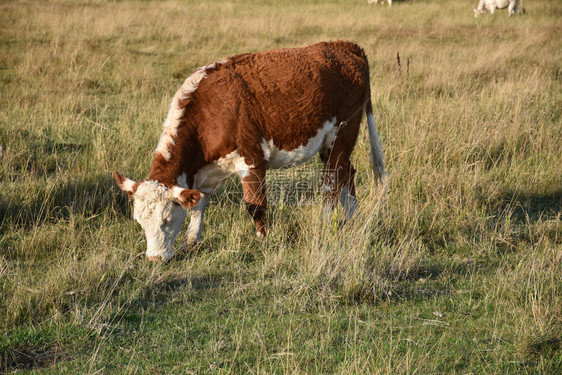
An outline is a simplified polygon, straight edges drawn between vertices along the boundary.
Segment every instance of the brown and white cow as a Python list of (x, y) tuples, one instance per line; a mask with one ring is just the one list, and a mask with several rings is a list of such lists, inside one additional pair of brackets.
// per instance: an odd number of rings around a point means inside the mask
[(324, 194), (323, 213), (332, 211), (340, 200), (350, 218), (357, 207), (353, 177), (355, 171), (349, 160), (358, 135), (363, 110), (366, 111), (371, 150), (370, 155), (377, 185), (381, 188), (386, 174), (380, 142), (375, 126), (370, 97), (369, 65), (364, 51), (352, 42), (337, 41), (320, 43), (302, 48), (283, 49), (240, 55), (199, 68), (185, 81), (174, 97), (157, 147), (148, 179), (136, 182), (114, 172), (117, 184), (134, 199), (134, 217), (145, 230), (147, 241), (147, 255), (150, 260), (167, 260), (174, 254), (173, 245), (186, 217), (186, 210), (191, 208), (191, 220), (187, 231), (186, 242), (191, 245), (200, 239), (204, 211), (208, 204), (208, 195), (217, 189), (230, 176), (237, 175), (241, 178), (245, 203), (260, 236), (266, 233), (266, 199), (264, 181), (266, 169), (304, 163), (318, 153), (324, 165)]

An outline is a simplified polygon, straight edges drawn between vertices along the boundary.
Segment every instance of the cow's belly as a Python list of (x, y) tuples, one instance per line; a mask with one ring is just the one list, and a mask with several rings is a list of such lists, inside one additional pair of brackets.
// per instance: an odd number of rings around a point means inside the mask
[(489, 0), (486, 4), (487, 8), (490, 9), (496, 7), (499, 9), (503, 9), (509, 6), (509, 0)]
[(194, 188), (206, 194), (210, 194), (220, 187), (228, 178), (237, 173), (240, 177), (244, 177), (248, 175), (253, 165), (247, 165), (244, 158), (236, 150), (212, 163), (207, 164), (198, 170), (194, 176)]
[[(268, 140), (262, 139), (261, 147), (263, 151), (267, 168), (279, 168), (287, 166), (302, 164), (310, 159), (322, 149), (330, 149), (336, 137), (337, 130), (336, 123), (336, 116), (333, 119), (324, 123), (323, 127), (319, 129), (316, 135), (309, 139), (307, 142), (293, 150), (287, 150), (279, 149), (275, 144), (274, 140)], [(237, 150), (211, 163), (207, 164), (198, 170), (194, 176), (194, 184), (193, 189), (197, 189), (206, 194), (210, 194), (220, 187), (230, 176), (237, 174), (242, 178), (249, 175), (254, 165), (248, 165), (243, 157), (242, 158)]]
[(336, 136), (337, 129), (336, 124), (336, 117), (324, 123), (323, 127), (319, 129), (316, 135), (311, 138), (305, 143), (293, 150), (284, 150), (277, 147), (273, 139), (268, 140), (262, 139), (261, 147), (264, 154), (264, 159), (268, 168), (279, 168), (294, 165), (299, 165), (309, 160), (322, 149), (331, 148)]

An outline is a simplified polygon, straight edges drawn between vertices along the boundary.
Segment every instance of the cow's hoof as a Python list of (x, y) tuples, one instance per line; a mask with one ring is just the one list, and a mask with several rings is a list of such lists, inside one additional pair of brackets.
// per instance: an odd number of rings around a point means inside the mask
[(197, 246), (199, 242), (199, 239), (195, 238), (189, 238), (189, 237), (185, 239), (184, 245), (186, 249), (192, 248)]

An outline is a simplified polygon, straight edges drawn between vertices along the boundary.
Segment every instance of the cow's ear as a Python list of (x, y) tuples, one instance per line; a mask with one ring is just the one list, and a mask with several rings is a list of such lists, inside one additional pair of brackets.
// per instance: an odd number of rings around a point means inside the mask
[(175, 186), (177, 187), (172, 188), (174, 197), (177, 201), (184, 209), (188, 209), (194, 207), (199, 202), (201, 195), (200, 191), (196, 190), (186, 189)]
[(126, 177), (121, 175), (117, 172), (114, 173), (114, 178), (115, 178), (120, 189), (127, 193), (131, 198), (136, 191), (139, 185), (139, 183), (132, 180)]

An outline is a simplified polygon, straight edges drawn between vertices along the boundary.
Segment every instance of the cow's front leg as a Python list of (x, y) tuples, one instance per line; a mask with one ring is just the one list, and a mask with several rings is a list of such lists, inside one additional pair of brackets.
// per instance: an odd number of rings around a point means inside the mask
[(475, 9), (474, 10), (474, 16), (477, 17), (478, 17), (479, 14), (483, 14), (485, 10), (485, 0), (480, 0), (480, 1), (477, 8)]
[(513, 0), (509, 2), (509, 6), (508, 11), (509, 16), (514, 15), (512, 14), (518, 13), (518, 10), (517, 1)]
[(256, 229), (256, 234), (261, 237), (265, 236), (266, 232), (266, 200), (265, 177), (265, 168), (261, 169), (257, 168), (248, 169), (248, 173), (242, 178), (242, 183), (244, 195), (244, 200), (248, 211), (255, 223)]
[(201, 197), (197, 205), (191, 209), (191, 216), (189, 225), (187, 231), (185, 241), (187, 246), (193, 246), (200, 240), (202, 231), (202, 224), (205, 210), (208, 205), (209, 201), (208, 197), (201, 193)]

